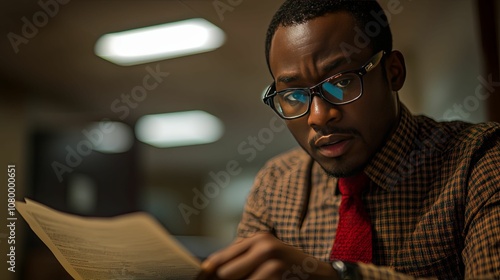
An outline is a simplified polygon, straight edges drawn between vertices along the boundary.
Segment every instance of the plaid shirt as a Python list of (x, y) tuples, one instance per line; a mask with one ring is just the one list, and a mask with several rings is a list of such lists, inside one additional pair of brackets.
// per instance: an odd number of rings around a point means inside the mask
[[(369, 191), (364, 193), (363, 202), (370, 215), (373, 228), (373, 264), (358, 264), (363, 279), (413, 279), (409, 277), (437, 277), (441, 279), (486, 278), (500, 277), (500, 124), (490, 123), (473, 125), (462, 122), (439, 123), (423, 116), (412, 116), (403, 105), (401, 117), (396, 131), (364, 170), (371, 180)], [(238, 228), (238, 236), (245, 237), (257, 231), (270, 231), (279, 239), (308, 253), (323, 261), (328, 261), (335, 237), (341, 197), (337, 189), (337, 179), (329, 175), (301, 149), (295, 149), (269, 161), (259, 173), (247, 201), (242, 219)]]

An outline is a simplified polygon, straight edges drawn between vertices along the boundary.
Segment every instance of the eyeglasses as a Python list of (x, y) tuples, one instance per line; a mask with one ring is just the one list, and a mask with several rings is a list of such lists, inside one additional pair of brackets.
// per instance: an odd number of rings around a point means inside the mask
[(274, 82), (269, 86), (263, 98), (264, 103), (271, 107), (282, 119), (293, 119), (301, 117), (309, 113), (311, 101), (314, 95), (318, 95), (324, 100), (334, 105), (342, 105), (350, 103), (360, 98), (363, 93), (363, 81), (362, 77), (377, 66), (385, 55), (385, 51), (381, 51), (376, 54), (365, 64), (359, 69), (342, 72), (334, 75), (326, 79), (314, 86), (307, 88), (288, 88), (280, 91), (276, 91), (276, 87)]

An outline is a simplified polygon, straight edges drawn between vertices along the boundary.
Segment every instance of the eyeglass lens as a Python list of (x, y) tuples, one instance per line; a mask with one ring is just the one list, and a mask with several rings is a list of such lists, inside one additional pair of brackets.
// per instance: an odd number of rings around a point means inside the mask
[[(333, 77), (325, 81), (318, 85), (320, 88), (320, 94), (324, 99), (333, 104), (343, 104), (358, 98), (361, 93), (361, 82), (360, 77), (352, 73), (348, 73), (335, 77)], [(292, 117), (300, 115), (307, 112), (312, 97), (309, 89), (288, 89), (290, 90), (279, 91), (274, 97), (273, 101), (278, 112), (285, 117)]]

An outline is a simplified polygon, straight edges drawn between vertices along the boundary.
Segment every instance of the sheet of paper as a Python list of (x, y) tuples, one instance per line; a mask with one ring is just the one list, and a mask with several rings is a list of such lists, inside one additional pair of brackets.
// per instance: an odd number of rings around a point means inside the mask
[(89, 218), (72, 215), (60, 212), (26, 198), (26, 203), (17, 201), (17, 209), (32, 229), (48, 247), (71, 276), (76, 279), (101, 279), (105, 280), (114, 279), (126, 280), (139, 279), (143, 280), (152, 279), (176, 279), (183, 280), (195, 278), (199, 270), (200, 262), (188, 252), (153, 218), (145, 213), (136, 213), (110, 218)]

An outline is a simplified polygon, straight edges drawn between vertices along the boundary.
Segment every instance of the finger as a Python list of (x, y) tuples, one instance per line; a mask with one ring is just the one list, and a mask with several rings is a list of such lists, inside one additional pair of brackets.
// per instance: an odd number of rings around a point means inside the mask
[(283, 248), (283, 244), (274, 237), (264, 234), (254, 236), (244, 243), (248, 243), (249, 247), (245, 252), (219, 268), (217, 272), (218, 276), (225, 279), (238, 279), (245, 278), (258, 268), (265, 262), (278, 256)]
[[(259, 232), (247, 238), (238, 238), (234, 241), (232, 245), (209, 256), (201, 265), (202, 271), (200, 274), (198, 279), (213, 279), (216, 275), (217, 270), (227, 264), (232, 262), (240, 256), (246, 253), (248, 249), (252, 247), (258, 237), (268, 234), (270, 234), (266, 232)], [(230, 277), (233, 279), (235, 277)]]
[(195, 279), (198, 280), (223, 280), (218, 277), (217, 276), (215, 272), (211, 272), (201, 271), (197, 276)]
[(246, 252), (250, 246), (246, 239), (236, 240), (232, 245), (213, 254), (208, 257), (201, 265), (202, 270), (208, 273), (215, 271), (217, 268), (242, 254)]
[(226, 263), (217, 270), (216, 275), (223, 279), (246, 279), (248, 274), (249, 275), (265, 261), (265, 258), (258, 254), (254, 248), (249, 250), (245, 251), (245, 253), (240, 255), (236, 258), (231, 261)]
[[(282, 262), (278, 260), (269, 260), (264, 263), (248, 277), (245, 279), (254, 280), (259, 280), (264, 279), (269, 280), (280, 279), (299, 279), (299, 278), (285, 278), (286, 276), (285, 274), (286, 268)], [(305, 280), (307, 278), (300, 278)]]
[(201, 270), (200, 272), (195, 279), (198, 280), (203, 280), (214, 279), (214, 275), (215, 276), (213, 272), (212, 272)]
[(210, 255), (202, 264), (202, 269), (209, 269), (220, 266), (234, 258), (242, 254), (252, 246), (250, 245), (254, 242), (253, 240), (256, 235), (269, 234), (268, 232), (258, 232), (253, 234), (246, 238), (240, 237), (236, 238), (231, 245), (226, 248), (219, 251)]

